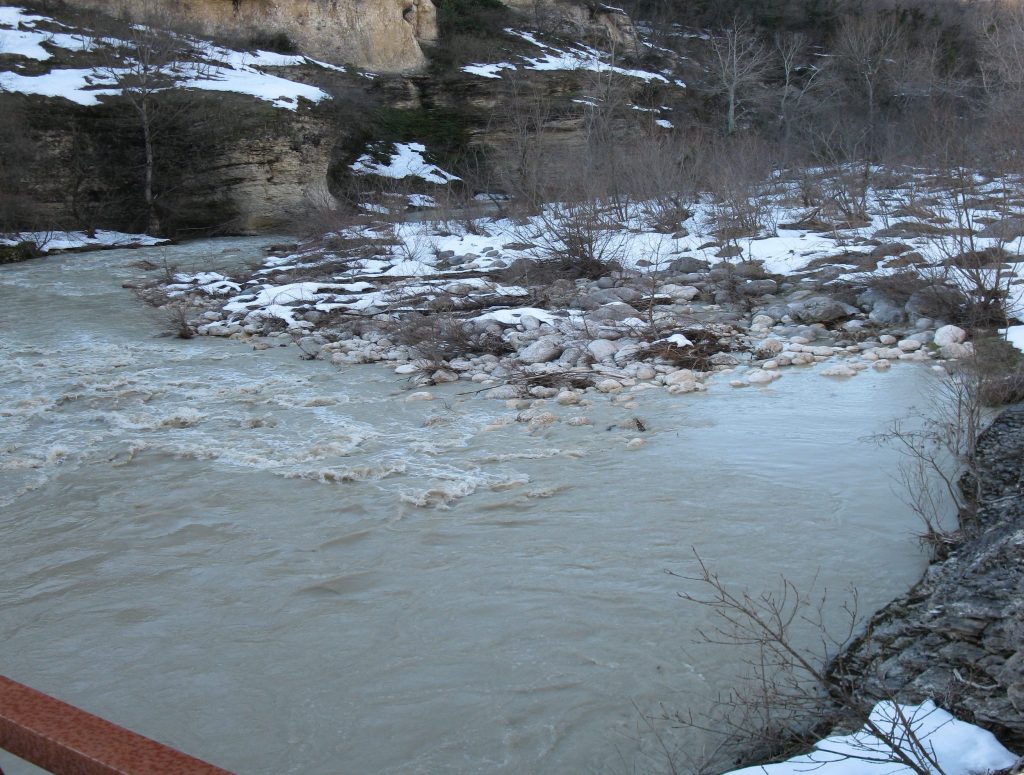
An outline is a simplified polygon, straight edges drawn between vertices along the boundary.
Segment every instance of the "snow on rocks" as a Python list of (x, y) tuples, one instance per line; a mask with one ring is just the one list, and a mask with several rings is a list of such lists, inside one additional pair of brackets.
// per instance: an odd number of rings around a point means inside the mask
[[(300, 101), (319, 102), (329, 96), (316, 86), (264, 72), (261, 68), (313, 64), (324, 65), (302, 57), (281, 55), (268, 52), (241, 52), (214, 46), (199, 40), (179, 38), (183, 46), (190, 48), (190, 59), (164, 68), (164, 75), (180, 87), (245, 94), (288, 110), (296, 110)], [(126, 60), (123, 65), (111, 67), (57, 68), (33, 76), (10, 71), (0, 72), (0, 90), (61, 98), (85, 106), (98, 105), (101, 97), (116, 95), (120, 90), (119, 80), (133, 77), (133, 66)], [(5, 14), (0, 20), (0, 53), (47, 63), (53, 58), (49, 49), (61, 49), (73, 52), (123, 48), (131, 51), (132, 44), (106, 38), (98, 38), (88, 32), (56, 32), (37, 29), (39, 24), (67, 27), (47, 17), (25, 14), (20, 8), (4, 7)]]
[[(898, 762), (888, 741), (879, 738), (871, 729), (892, 730), (895, 743), (914, 761), (920, 761), (920, 753), (915, 752), (911, 740), (917, 740), (947, 775), (978, 775), (1008, 768), (1019, 760), (997, 741), (990, 732), (957, 719), (930, 701), (917, 705), (898, 705), (885, 700), (873, 707), (869, 718), (870, 724), (853, 734), (831, 736), (817, 743), (812, 752), (778, 763), (736, 770), (726, 775), (802, 775), (810, 771), (820, 775), (911, 775), (915, 770)], [(929, 772), (934, 768), (924, 765)]]
[[(470, 226), (427, 220), (350, 227), (340, 232), (332, 246), (299, 247), (289, 254), (269, 258), (248, 280), (203, 273), (179, 277), (167, 290), (205, 305), (197, 314), (199, 333), (237, 338), (266, 337), (277, 344), (323, 329), (329, 340), (317, 345), (325, 360), (340, 364), (383, 362), (417, 386), (466, 380), (480, 386), (481, 395), (501, 400), (522, 400), (526, 396), (567, 407), (586, 392), (627, 400), (646, 389), (661, 388), (673, 394), (696, 393), (719, 385), (772, 385), (788, 368), (824, 364), (818, 374), (847, 378), (871, 366), (880, 371), (895, 363), (966, 357), (972, 349), (950, 326), (934, 331), (934, 318), (906, 317), (898, 324), (882, 326), (869, 318), (870, 306), (858, 301), (859, 308), (831, 296), (828, 284), (816, 279), (766, 276), (771, 260), (764, 246), (745, 252), (743, 256), (714, 263), (687, 254), (663, 263), (664, 269), (645, 268), (642, 258), (665, 246), (667, 256), (702, 239), (683, 230), (671, 235), (649, 232), (641, 222), (629, 226), (634, 243), (618, 266), (593, 279), (570, 274), (530, 286), (532, 263), (548, 259), (523, 234), (543, 228), (542, 221), (526, 226), (484, 217)], [(384, 154), (366, 154), (363, 171), (388, 169), (397, 174), (412, 172), (424, 152), (421, 145), (407, 143)], [(750, 288), (753, 295), (735, 295), (736, 283), (771, 281)], [(220, 319), (204, 317), (216, 301)], [(842, 299), (859, 298), (842, 285)], [(697, 254), (712, 258), (721, 245)], [(750, 261), (746, 252), (757, 252), (762, 258)]]
[(421, 143), (409, 142), (411, 143), (394, 143), (387, 157), (387, 161), (383, 161), (368, 153), (361, 156), (349, 167), (355, 174), (365, 175), (370, 174), (395, 179), (414, 177), (419, 178), (427, 182), (442, 185), (459, 180), (460, 178), (427, 161), (423, 155), (427, 148)]
[(1019, 350), (1024, 351), (1024, 325), (1019, 325), (1015, 326), (1011, 326), (1005, 329), (1000, 329), (1000, 334), (1004, 336), (1008, 342)]
[(91, 232), (75, 231), (59, 232), (24, 232), (0, 236), (0, 246), (11, 246), (26, 242), (30, 242), (36, 245), (36, 250), (40, 253), (87, 250), (96, 249), (134, 247), (146, 247), (166, 243), (167, 239), (145, 235), (98, 229)]

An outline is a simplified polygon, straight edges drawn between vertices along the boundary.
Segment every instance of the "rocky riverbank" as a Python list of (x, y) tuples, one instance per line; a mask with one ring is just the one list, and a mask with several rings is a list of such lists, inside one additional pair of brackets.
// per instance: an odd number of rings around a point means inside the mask
[(947, 557), (932, 564), (918, 585), (873, 616), (864, 635), (837, 661), (836, 672), (857, 676), (868, 693), (905, 702), (919, 702), (931, 698), (959, 718), (991, 730), (1010, 750), (1024, 751), (1024, 403), (1005, 409), (978, 441), (980, 496), (976, 505), (976, 524)]
[[(584, 270), (537, 245), (545, 235), (508, 221), (480, 219), (471, 229), (452, 229), (426, 223), (363, 227), (333, 236), (328, 245), (303, 245), (271, 255), (254, 273), (228, 276), (210, 271), (178, 272), (142, 294), (170, 310), (196, 334), (250, 340), (258, 348), (296, 342), (305, 354), (343, 366), (386, 362), (417, 387), (465, 380), (490, 399), (549, 398), (566, 391), (631, 392), (660, 386), (672, 393), (700, 393), (712, 380), (737, 388), (774, 383), (788, 368), (824, 363), (822, 376), (848, 378), (865, 369), (885, 370), (894, 362), (939, 362), (963, 358), (973, 352), (966, 330), (948, 324), (965, 299), (957, 289), (930, 283), (910, 271), (891, 281), (893, 246), (873, 238), (848, 239), (840, 258), (833, 243), (807, 231), (761, 240), (749, 249), (767, 258), (724, 257), (728, 246), (705, 244), (685, 233), (625, 232), (628, 242), (616, 260)], [(522, 241), (526, 230), (535, 242)]]

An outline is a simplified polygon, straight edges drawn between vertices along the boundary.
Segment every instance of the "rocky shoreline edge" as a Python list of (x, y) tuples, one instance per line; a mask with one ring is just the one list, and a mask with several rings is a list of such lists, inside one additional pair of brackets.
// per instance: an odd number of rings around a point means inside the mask
[(978, 439), (977, 458), (980, 486), (971, 529), (946, 556), (933, 562), (916, 586), (872, 616), (864, 632), (832, 664), (831, 671), (838, 679), (858, 684), (866, 694), (912, 704), (931, 699), (960, 719), (990, 730), (1010, 750), (1024, 752), (1024, 402), (1005, 408)]

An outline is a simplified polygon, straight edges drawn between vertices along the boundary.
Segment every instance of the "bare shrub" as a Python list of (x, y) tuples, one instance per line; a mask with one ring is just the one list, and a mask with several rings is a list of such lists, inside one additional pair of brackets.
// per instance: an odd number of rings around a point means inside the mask
[(733, 352), (735, 348), (730, 342), (724, 342), (708, 328), (695, 327), (680, 331), (693, 345), (682, 348), (668, 341), (654, 342), (643, 347), (637, 354), (639, 360), (656, 359), (680, 369), (686, 368), (698, 371), (709, 371), (713, 368), (712, 357), (717, 354)]
[(731, 589), (696, 553), (697, 575), (683, 578), (702, 587), (703, 594), (679, 593), (684, 600), (711, 610), (714, 624), (699, 633), (705, 643), (743, 649), (748, 672), (741, 687), (720, 698), (718, 709), (707, 717), (679, 714), (669, 717), (672, 721), (730, 741), (754, 760), (761, 761), (805, 748), (841, 723), (857, 723), (865, 729), (878, 747), (848, 754), (849, 758), (896, 763), (919, 775), (942, 774), (929, 745), (917, 736), (914, 724), (894, 702), (890, 721), (882, 723), (870, 713), (880, 698), (867, 696), (835, 667), (834, 660), (851, 643), (860, 624), (855, 594), (836, 611), (825, 593), (802, 591), (784, 577), (776, 590), (758, 593)]
[(706, 167), (705, 184), (712, 198), (710, 227), (718, 240), (737, 243), (739, 239), (760, 236), (774, 236), (777, 232), (777, 210), (774, 199), (775, 183), (772, 176), (773, 166), (771, 149), (755, 138), (739, 138), (718, 143), (710, 151)]
[(165, 304), (161, 309), (163, 319), (167, 328), (168, 333), (179, 339), (187, 340), (194, 337), (195, 331), (189, 318), (192, 309), (188, 302), (183, 300), (176, 300)]
[(451, 360), (475, 354), (491, 354), (501, 356), (514, 351), (513, 347), (499, 336), (486, 331), (478, 331), (464, 319), (447, 309), (431, 311), (405, 313), (395, 317), (385, 328), (393, 339), (416, 353), (423, 362), (422, 371), (433, 371), (443, 367)]
[[(976, 442), (987, 420), (982, 390), (994, 365), (984, 362), (976, 356), (948, 366), (947, 375), (934, 386), (925, 412), (909, 419), (895, 421), (889, 431), (875, 437), (876, 442), (894, 447), (904, 455), (896, 476), (900, 496), (919, 518), (923, 527), (921, 539), (935, 557), (943, 556), (966, 535), (970, 534), (975, 524), (974, 509), (980, 483), (976, 452)], [(957, 514), (956, 524), (950, 524), (948, 514)]]

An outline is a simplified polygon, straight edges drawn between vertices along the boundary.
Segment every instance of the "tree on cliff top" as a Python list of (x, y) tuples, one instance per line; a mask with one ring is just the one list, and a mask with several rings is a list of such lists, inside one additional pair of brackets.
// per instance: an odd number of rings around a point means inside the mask
[(141, 132), (144, 152), (143, 171), (143, 189), (147, 215), (146, 233), (157, 234), (161, 232), (159, 190), (156, 174), (157, 164), (155, 151), (157, 135), (173, 122), (167, 111), (175, 114), (187, 109), (188, 101), (174, 100), (173, 104), (160, 98), (170, 90), (182, 87), (201, 74), (197, 54), (187, 40), (149, 25), (129, 24), (125, 37), (105, 39), (107, 62), (100, 72), (118, 88), (119, 94), (131, 108)]

